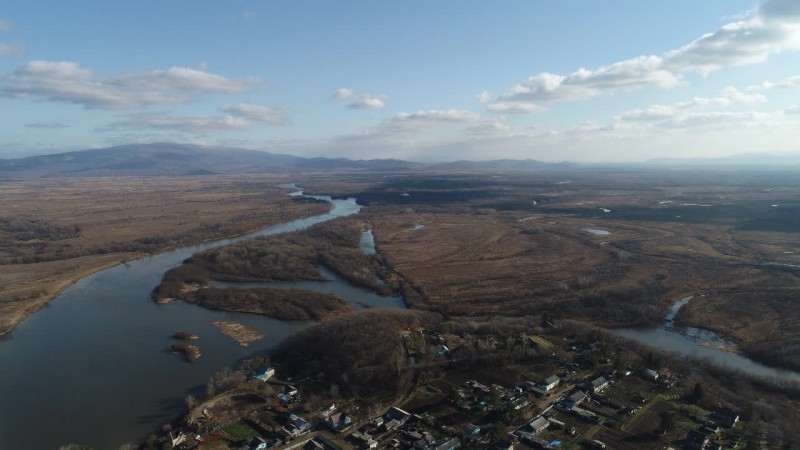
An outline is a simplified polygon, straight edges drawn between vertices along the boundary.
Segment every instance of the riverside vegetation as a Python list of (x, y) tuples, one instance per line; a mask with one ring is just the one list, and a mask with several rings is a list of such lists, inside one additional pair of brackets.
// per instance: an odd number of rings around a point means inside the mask
[(287, 191), (274, 186), (287, 180), (279, 176), (249, 175), (221, 176), (122, 178), (90, 178), (3, 180), (0, 185), (0, 335), (10, 332), (19, 323), (44, 305), (59, 292), (76, 281), (96, 271), (166, 248), (236, 235), (271, 224), (327, 211), (327, 205), (293, 200), (283, 194)]
[[(530, 356), (533, 364), (541, 363), (546, 354), (513, 351), (520, 333), (534, 332), (570, 340), (579, 335), (601, 345), (603, 356), (587, 354), (589, 367), (600, 364), (651, 366), (677, 373), (683, 393), (700, 383), (712, 394), (704, 398), (706, 409), (715, 401), (736, 405), (755, 426), (746, 430), (752, 443), (770, 433), (770, 442), (788, 445), (799, 437), (800, 407), (797, 386), (776, 380), (761, 380), (661, 353), (604, 333), (603, 328), (658, 324), (674, 299), (699, 290), (711, 294), (687, 306), (675, 322), (695, 323), (736, 341), (747, 354), (768, 364), (790, 368), (798, 352), (791, 326), (776, 335), (752, 330), (774, 330), (782, 326), (771, 322), (777, 309), (788, 322), (800, 314), (796, 302), (785, 301), (800, 287), (796, 266), (800, 252), (797, 213), (800, 201), (793, 172), (771, 174), (768, 185), (761, 174), (648, 172), (644, 174), (601, 170), (528, 174), (399, 175), (377, 179), (361, 174), (329, 178), (323, 175), (303, 180), (315, 192), (354, 197), (367, 206), (361, 216), (322, 224), (303, 232), (244, 242), (198, 254), (168, 275), (154, 293), (156, 298), (198, 292), (186, 285), (213, 281), (320, 280), (317, 267), (323, 264), (354, 283), (386, 292), (401, 291), (411, 311), (374, 311), (352, 312), (329, 318), (288, 338), (272, 352), (272, 358), (283, 365), (282, 373), (314, 380), (303, 389), (319, 402), (355, 398), (361, 405), (380, 398), (380, 405), (402, 396), (422, 380), (431, 380), (455, 370), (516, 365)], [(460, 345), (455, 363), (433, 358), (430, 351), (410, 362), (402, 335), (432, 329), (457, 342), (462, 333), (492, 335), (498, 352)], [(724, 320), (702, 320), (738, 302), (742, 305), (776, 294), (752, 311), (745, 327), (732, 327)], [(374, 233), (378, 256), (360, 254), (357, 239), (365, 221)], [(776, 344), (780, 350), (760, 355), (755, 350)], [(760, 338), (747, 342), (742, 328)], [(587, 229), (608, 231), (604, 234), (590, 234)], [(692, 312), (696, 304), (710, 309)]]
[[(758, 380), (657, 352), (607, 334), (603, 329), (658, 324), (672, 301), (700, 290), (708, 294), (682, 309), (675, 323), (703, 326), (737, 343), (747, 356), (780, 367), (795, 367), (800, 350), (793, 327), (800, 312), (797, 302), (800, 249), (800, 196), (795, 173), (628, 171), (566, 169), (557, 171), (442, 174), (345, 174), (309, 176), (298, 181), (317, 193), (356, 197), (365, 208), (361, 215), (321, 224), (299, 233), (260, 238), (199, 253), (168, 273), (153, 293), (156, 300), (182, 299), (206, 307), (264, 314), (285, 319), (321, 320), (276, 347), (271, 358), (283, 365), (279, 375), (311, 380), (302, 386), (308, 412), (318, 403), (340, 399), (376, 409), (411, 393), (420, 384), (488, 366), (504, 370), (544, 364), (554, 357), (589, 368), (653, 367), (678, 375), (680, 393), (688, 397), (698, 383), (704, 383), (705, 400), (689, 402), (707, 410), (716, 402), (736, 406), (750, 424), (745, 432), (749, 442), (765, 439), (777, 445), (798, 441), (799, 406), (797, 386), (772, 380)], [(215, 287), (213, 282), (322, 280), (318, 267), (325, 266), (352, 283), (387, 294), (402, 293), (411, 311), (347, 311), (345, 300), (309, 292)], [(77, 221), (58, 221), (55, 214), (22, 234), (18, 218), (2, 222), (21, 241), (53, 234), (55, 246), (44, 242), (42, 255), (70, 251), (62, 242), (85, 239), (91, 227)], [(429, 349), (410, 360), (404, 336), (435, 331), (448, 337), (452, 359), (433, 357)], [(543, 335), (552, 342), (587, 345), (595, 349), (567, 357), (561, 344), (548, 352), (523, 350), (517, 343), (522, 332)], [(245, 379), (249, 366), (213, 381), (207, 401), (237, 389), (257, 389)], [(326, 206), (313, 203), (294, 203), (278, 195), (282, 202), (272, 218), (324, 211)], [(378, 255), (363, 255), (357, 241), (365, 226), (372, 228)], [(237, 195), (230, 179), (214, 195)], [(267, 183), (252, 182), (246, 193), (269, 189)], [(465, 332), (487, 345), (463, 345)], [(210, 201), (201, 206), (213, 210), (218, 204)], [(154, 240), (152, 250), (166, 243)], [(58, 259), (31, 264), (61, 263)], [(608, 232), (594, 235), (588, 229)]]

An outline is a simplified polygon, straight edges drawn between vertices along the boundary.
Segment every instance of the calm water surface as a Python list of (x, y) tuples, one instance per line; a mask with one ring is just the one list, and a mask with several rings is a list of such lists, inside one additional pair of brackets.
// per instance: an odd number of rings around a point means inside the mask
[(665, 317), (661, 327), (648, 329), (628, 329), (614, 330), (620, 335), (648, 345), (654, 347), (691, 357), (706, 359), (719, 366), (738, 370), (754, 376), (800, 382), (800, 373), (771, 367), (761, 364), (729, 350), (736, 347), (732, 344), (728, 343), (711, 331), (690, 327), (681, 328), (674, 325), (674, 319), (681, 307), (695, 299), (693, 295), (681, 299), (674, 303)]
[[(285, 337), (306, 326), (310, 322), (284, 322), (255, 315), (212, 311), (179, 302), (157, 305), (149, 295), (165, 272), (198, 251), (252, 237), (294, 231), (335, 218), (358, 213), (360, 208), (353, 199), (333, 200), (326, 196), (315, 196), (333, 203), (330, 213), (272, 226), (245, 236), (176, 249), (108, 269), (83, 279), (63, 292), (48, 306), (33, 315), (0, 343), (0, 449), (55, 449), (66, 443), (85, 443), (98, 450), (118, 448), (122, 444), (140, 442), (165, 422), (183, 411), (185, 395), (200, 393), (211, 374), (243, 358), (263, 353)], [(202, 357), (191, 365), (164, 350), (172, 341), (171, 334), (182, 329), (198, 333)], [(230, 320), (250, 325), (267, 336), (245, 348), (220, 333), (211, 323), (216, 320)], [(337, 278), (324, 284), (326, 289), (350, 301), (354, 287)], [(363, 301), (378, 306), (403, 306), (397, 299)]]

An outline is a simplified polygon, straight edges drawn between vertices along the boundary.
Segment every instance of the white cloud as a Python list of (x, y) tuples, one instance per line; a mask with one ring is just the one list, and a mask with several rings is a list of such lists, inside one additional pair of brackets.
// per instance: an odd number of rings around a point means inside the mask
[(24, 126), (30, 128), (45, 129), (57, 129), (70, 127), (68, 125), (58, 122), (35, 122), (33, 123), (28, 123)]
[[(351, 157), (368, 157), (374, 154), (375, 148), (379, 147), (390, 153), (392, 157), (407, 157), (404, 149), (408, 149), (432, 145), (455, 128), (459, 134), (465, 132), (463, 125), (475, 126), (498, 121), (484, 118), (472, 111), (459, 109), (453, 109), (441, 110), (431, 109), (414, 112), (402, 112), (374, 126), (366, 128), (358, 132), (337, 136), (326, 142), (315, 143), (318, 152), (320, 148), (347, 149)], [(468, 134), (475, 135), (481, 132), (488, 133), (491, 125), (487, 125), (483, 129), (473, 128)], [(499, 125), (494, 128), (503, 127)]]
[(0, 56), (8, 56), (17, 55), (23, 53), (24, 49), (25, 48), (23, 44), (15, 43), (13, 44), (0, 42)]
[(800, 20), (800, 4), (795, 0), (761, 0), (757, 8), (758, 14), (765, 19), (782, 23), (794, 23)]
[[(724, 67), (762, 62), (772, 54), (800, 49), (800, 3), (796, 0), (762, 0), (755, 9), (749, 12), (740, 20), (729, 23), (677, 49), (667, 52), (661, 56), (652, 55), (635, 57), (592, 70), (582, 68), (569, 75), (561, 75), (544, 72), (533, 76), (497, 98), (496, 108), (512, 109), (506, 103), (520, 103), (531, 109), (531, 105), (539, 105), (544, 102), (563, 100), (576, 100), (611, 94), (618, 91), (651, 86), (658, 87), (671, 87), (678, 83), (682, 72), (697, 72), (705, 74)], [(518, 112), (525, 112), (523, 106)]]
[(500, 121), (493, 120), (491, 121), (485, 121), (470, 126), (466, 128), (465, 133), (474, 136), (493, 136), (506, 134), (511, 131), (511, 127)]
[(290, 120), (284, 115), (285, 108), (267, 107), (244, 103), (240, 103), (233, 105), (224, 105), (219, 111), (254, 122), (258, 122), (276, 125), (282, 125), (289, 124)]
[(582, 68), (567, 76), (548, 73), (542, 73), (531, 77), (517, 86), (510, 92), (499, 96), (495, 107), (504, 111), (512, 111), (511, 102), (525, 105), (518, 108), (516, 112), (529, 112), (541, 110), (541, 103), (551, 101), (584, 99), (611, 93), (620, 90), (627, 90), (650, 86), (669, 87), (677, 84), (679, 80), (677, 76), (661, 68), (663, 62), (661, 58), (656, 56), (642, 56), (602, 67), (593, 71)]
[(375, 109), (383, 109), (385, 106), (386, 95), (373, 95), (366, 93), (356, 95), (354, 89), (342, 87), (336, 90), (329, 98), (334, 100), (351, 99), (353, 100), (347, 105), (347, 108), (356, 110)]
[(374, 96), (367, 94), (363, 94), (356, 97), (352, 102), (347, 105), (348, 108), (353, 109), (383, 109), (385, 106), (384, 100), (386, 96)]
[(772, 54), (800, 49), (800, 9), (796, 0), (762, 0), (755, 9), (747, 14), (740, 20), (726, 24), (715, 31), (704, 35), (690, 43), (665, 55), (665, 66), (670, 70), (706, 73), (725, 67), (763, 62)]
[(710, 107), (715, 106), (726, 107), (735, 104), (753, 104), (766, 102), (766, 96), (759, 94), (748, 94), (740, 91), (734, 87), (725, 87), (720, 93), (720, 97), (705, 98), (707, 97), (696, 97), (690, 101), (678, 103), (676, 106), (683, 109), (698, 107)]
[(482, 118), (480, 115), (469, 110), (450, 109), (446, 110), (423, 110), (412, 113), (398, 113), (394, 120), (407, 121), (438, 122), (465, 122), (476, 121)]
[(488, 91), (485, 90), (481, 92), (477, 94), (476, 94), (475, 98), (481, 103), (485, 103), (491, 100), (492, 98), (492, 94)]
[(791, 106), (784, 111), (786, 115), (787, 114), (793, 115), (796, 114), (800, 114), (800, 104), (795, 105)]
[(186, 116), (157, 113), (139, 113), (126, 116), (124, 119), (108, 124), (97, 131), (141, 130), (145, 129), (168, 130), (199, 134), (205, 134), (209, 132), (235, 130), (243, 130), (248, 128), (253, 124), (245, 118), (230, 116), (216, 117)]
[(655, 121), (668, 119), (674, 117), (676, 114), (676, 108), (671, 106), (659, 105), (654, 105), (646, 108), (629, 111), (618, 117), (617, 120), (628, 121)]
[(234, 79), (214, 74), (201, 70), (184, 67), (171, 67), (164, 70), (154, 70), (145, 72), (127, 73), (116, 76), (107, 81), (126, 88), (138, 90), (173, 90), (189, 92), (195, 92), (229, 94), (241, 93), (249, 91), (263, 82), (259, 78), (253, 77)]
[(778, 88), (783, 89), (794, 88), (792, 87), (800, 86), (800, 76), (792, 76), (777, 82), (773, 82), (765, 81), (758, 85), (754, 85), (748, 86), (747, 90), (751, 91), (766, 90)]
[[(690, 116), (692, 110), (704, 108), (720, 107), (724, 108), (737, 104), (754, 104), (766, 102), (766, 97), (760, 94), (750, 94), (744, 93), (734, 87), (727, 87), (722, 89), (719, 97), (696, 97), (688, 101), (679, 102), (673, 105), (652, 105), (646, 108), (633, 110), (614, 118), (615, 121), (643, 122), (652, 122), (670, 120), (680, 121)], [(712, 115), (715, 113), (703, 113)]]
[(528, 113), (543, 112), (547, 110), (546, 108), (535, 103), (525, 102), (497, 102), (487, 106), (487, 111), (502, 113)]
[(74, 62), (31, 61), (21, 65), (12, 73), (0, 78), (0, 95), (11, 97), (78, 104), (88, 109), (132, 109), (145, 107), (150, 105), (184, 103), (192, 100), (200, 95), (209, 93), (224, 94), (243, 93), (254, 89), (264, 84), (260, 78), (230, 78), (190, 68), (176, 67), (146, 72), (126, 73), (108, 76), (100, 76)]
[(337, 100), (349, 98), (353, 96), (355, 91), (351, 88), (344, 88), (344, 87), (336, 90), (329, 98), (332, 99)]
[(743, 112), (715, 112), (696, 112), (675, 117), (675, 118), (657, 124), (655, 125), (662, 128), (691, 129), (701, 128), (717, 130), (730, 130), (743, 127), (750, 128), (762, 128), (770, 126), (770, 122), (772, 117), (770, 114), (751, 111)]

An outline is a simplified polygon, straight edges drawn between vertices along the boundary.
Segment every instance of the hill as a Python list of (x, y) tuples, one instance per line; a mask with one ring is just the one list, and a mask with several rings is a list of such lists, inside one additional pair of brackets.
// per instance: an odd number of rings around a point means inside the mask
[(238, 148), (216, 147), (171, 143), (154, 143), (124, 145), (98, 149), (83, 150), (13, 159), (0, 159), (0, 179), (19, 178), (84, 177), (109, 176), (190, 176), (245, 173), (279, 173), (335, 170), (380, 172), (384, 171), (403, 172), (409, 171), (464, 172), (483, 170), (520, 171), (550, 169), (562, 169), (574, 167), (573, 163), (548, 163), (531, 160), (462, 161), (434, 164), (425, 164), (394, 159), (353, 160), (344, 158), (329, 158), (321, 157), (307, 158)]
[(127, 145), (21, 158), (0, 160), (0, 178), (58, 177), (109, 176), (171, 176), (243, 173), (280, 173), (290, 171), (328, 170), (332, 169), (347, 170), (407, 170), (419, 165), (397, 160), (357, 160), (318, 158), (304, 158), (253, 150), (168, 143)]

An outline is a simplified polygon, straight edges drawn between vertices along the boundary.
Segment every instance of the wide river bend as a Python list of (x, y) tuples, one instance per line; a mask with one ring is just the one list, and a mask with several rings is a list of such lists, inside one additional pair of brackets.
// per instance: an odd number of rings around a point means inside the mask
[[(327, 196), (312, 196), (333, 204), (329, 213), (271, 226), (243, 236), (174, 249), (101, 271), (81, 280), (64, 291), (46, 307), (36, 313), (0, 342), (0, 449), (56, 449), (65, 443), (83, 443), (98, 449), (115, 449), (126, 443), (139, 443), (162, 424), (183, 411), (185, 395), (202, 393), (207, 380), (216, 371), (255, 354), (262, 354), (285, 337), (308, 325), (311, 322), (285, 322), (257, 315), (212, 311), (178, 301), (159, 305), (151, 300), (151, 291), (161, 280), (164, 273), (198, 251), (254, 237), (301, 230), (321, 222), (358, 213), (360, 208), (355, 199), (335, 200)], [(382, 306), (370, 293), (352, 286), (345, 281), (325, 272), (334, 281), (276, 286), (287, 288), (326, 284), (324, 290), (340, 294), (357, 308), (362, 304)], [(184, 329), (198, 333), (202, 357), (191, 365), (164, 350), (172, 341), (171, 334)], [(217, 320), (228, 320), (247, 324), (263, 332), (267, 336), (245, 348), (223, 335), (210, 323)], [(387, 298), (384, 306), (403, 307), (399, 299)]]

